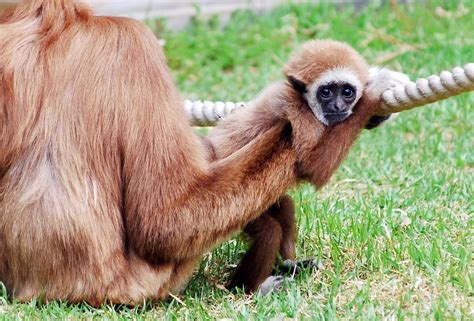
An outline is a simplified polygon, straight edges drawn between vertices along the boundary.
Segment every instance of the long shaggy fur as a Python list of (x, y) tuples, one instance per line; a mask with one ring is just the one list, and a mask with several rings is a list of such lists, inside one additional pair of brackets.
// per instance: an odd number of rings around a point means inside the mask
[(120, 18), (93, 17), (87, 8), (72, 0), (32, 1), (1, 19), (0, 32), (0, 134), (0, 234), (2, 238), (0, 256), (0, 278), (18, 299), (25, 300), (43, 293), (47, 299), (85, 300), (97, 305), (107, 297), (112, 302), (138, 303), (147, 297), (161, 297), (182, 269), (171, 262), (155, 265), (142, 255), (144, 245), (152, 241), (151, 230), (158, 231), (155, 222), (159, 214), (167, 224), (173, 224), (173, 217), (165, 217), (161, 213), (185, 195), (199, 176), (208, 171), (199, 140), (190, 130), (181, 107), (181, 100), (169, 74), (161, 48), (152, 33), (138, 22)]
[[(59, 299), (71, 302), (86, 301), (95, 306), (104, 302), (137, 304), (146, 299), (158, 299), (183, 286), (202, 254), (258, 217), (281, 197), (288, 188), (305, 178), (319, 187), (326, 183), (375, 109), (378, 100), (364, 95), (350, 119), (332, 128), (327, 128), (317, 121), (298, 91), (283, 83), (271, 87), (251, 106), (232, 115), (213, 131), (211, 138), (217, 160), (209, 163), (209, 146), (205, 146), (188, 125), (179, 95), (171, 78), (160, 46), (152, 33), (139, 23), (128, 19), (92, 16), (88, 8), (75, 1), (61, 0), (34, 0), (0, 17), (0, 280), (4, 282), (11, 295), (22, 301), (41, 296), (47, 300)], [(302, 66), (297, 64), (290, 68), (296, 70)]]

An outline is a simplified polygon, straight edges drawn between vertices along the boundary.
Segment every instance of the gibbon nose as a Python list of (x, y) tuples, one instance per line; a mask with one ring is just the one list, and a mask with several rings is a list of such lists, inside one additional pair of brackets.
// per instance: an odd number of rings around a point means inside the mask
[(342, 112), (346, 111), (346, 107), (347, 107), (344, 101), (339, 97), (337, 97), (333, 102), (332, 108), (334, 112), (339, 113), (337, 112)]
[(330, 107), (332, 107), (331, 110), (332, 112), (337, 113), (344, 112), (345, 110), (345, 105), (341, 103), (336, 102)]

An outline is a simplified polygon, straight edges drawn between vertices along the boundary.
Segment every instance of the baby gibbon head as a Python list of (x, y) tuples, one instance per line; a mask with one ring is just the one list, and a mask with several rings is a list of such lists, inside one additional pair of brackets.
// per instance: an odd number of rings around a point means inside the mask
[(331, 40), (314, 40), (305, 44), (300, 51), (294, 54), (284, 71), (289, 82), (296, 90), (302, 94), (316, 118), (325, 125), (330, 126), (345, 120), (353, 113), (353, 109), (360, 98), (368, 80), (369, 74), (369, 67), (365, 60), (351, 47), (347, 44)]

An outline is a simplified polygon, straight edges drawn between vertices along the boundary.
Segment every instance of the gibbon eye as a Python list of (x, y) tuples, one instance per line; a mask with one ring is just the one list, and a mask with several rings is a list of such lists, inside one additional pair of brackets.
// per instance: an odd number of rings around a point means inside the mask
[(353, 89), (349, 87), (344, 87), (342, 91), (342, 95), (346, 98), (350, 98), (354, 95), (354, 91)]
[(332, 95), (332, 91), (328, 88), (327, 87), (323, 87), (319, 92), (321, 97), (324, 98), (328, 98)]

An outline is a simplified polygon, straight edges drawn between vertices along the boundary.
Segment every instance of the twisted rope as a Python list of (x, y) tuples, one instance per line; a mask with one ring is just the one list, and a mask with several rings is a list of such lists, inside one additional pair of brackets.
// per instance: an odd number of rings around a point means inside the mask
[(184, 106), (187, 114), (193, 126), (200, 126), (205, 127), (210, 126), (214, 126), (216, 122), (236, 109), (239, 108), (245, 107), (245, 102), (232, 103), (234, 102), (221, 102), (199, 101), (195, 101), (185, 100)]
[(411, 82), (405, 85), (400, 85), (385, 91), (382, 95), (383, 104), (380, 107), (381, 114), (388, 114), (408, 110), (442, 100), (467, 92), (474, 90), (474, 63), (468, 63), (463, 68), (457, 67), (449, 71), (444, 71), (437, 75), (433, 75), (427, 78), (420, 78), (415, 82)]
[[(452, 97), (467, 92), (474, 91), (474, 63), (468, 63), (463, 68), (457, 67), (449, 71), (444, 71), (437, 75), (433, 75), (427, 78), (420, 78), (415, 82), (411, 82), (405, 85), (399, 85), (393, 88), (386, 90), (382, 95), (382, 103), (377, 114), (384, 115), (408, 110)], [(224, 117), (235, 109), (245, 107), (245, 103), (198, 101), (192, 101), (186, 100), (184, 106), (189, 119), (194, 126), (213, 126), (220, 119)]]

